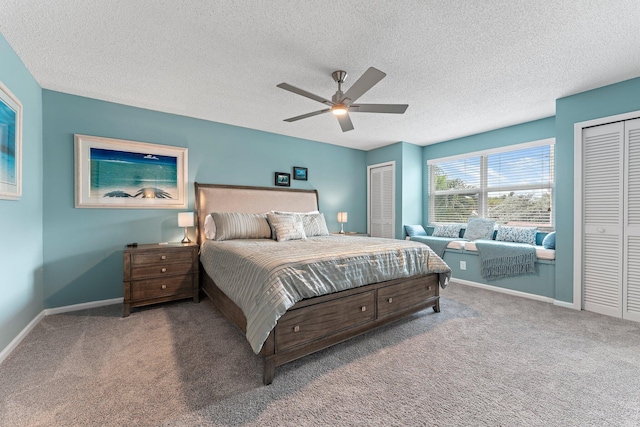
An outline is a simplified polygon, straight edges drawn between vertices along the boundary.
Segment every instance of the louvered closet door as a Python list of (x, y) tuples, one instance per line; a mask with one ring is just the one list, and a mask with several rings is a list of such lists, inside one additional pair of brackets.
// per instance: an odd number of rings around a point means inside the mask
[(636, 119), (625, 122), (625, 168), (627, 172), (627, 177), (625, 189), (626, 197), (624, 240), (625, 255), (624, 260), (623, 303), (622, 317), (640, 322), (640, 119)]
[(369, 220), (370, 228), (370, 236), (375, 237), (395, 238), (394, 221), (394, 194), (393, 189), (394, 181), (393, 177), (394, 171), (394, 167), (390, 165), (387, 166), (375, 167), (370, 169), (370, 193), (369, 197), (370, 205), (370, 216)]
[(624, 164), (623, 159), (624, 137), (624, 124), (620, 122), (583, 129), (583, 221), (584, 225), (583, 244), (583, 309), (617, 317), (622, 317), (623, 243), (622, 233), (623, 225)]

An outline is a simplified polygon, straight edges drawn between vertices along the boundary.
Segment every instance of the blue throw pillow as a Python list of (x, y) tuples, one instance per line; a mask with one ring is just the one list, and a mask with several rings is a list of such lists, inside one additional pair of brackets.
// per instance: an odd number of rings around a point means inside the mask
[(425, 230), (422, 225), (405, 225), (405, 230), (407, 234), (409, 237), (420, 236), (427, 236), (427, 232)]
[(542, 245), (545, 249), (555, 249), (556, 238), (556, 232), (554, 231), (545, 236), (543, 240)]
[(487, 219), (481, 218), (470, 218), (464, 234), (464, 238), (471, 240), (484, 239), (492, 239), (494, 234), (495, 221)]

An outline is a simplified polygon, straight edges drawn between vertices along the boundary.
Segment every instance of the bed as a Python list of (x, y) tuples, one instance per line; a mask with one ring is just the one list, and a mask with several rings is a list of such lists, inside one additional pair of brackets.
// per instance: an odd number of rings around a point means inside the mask
[[(197, 240), (200, 245), (201, 288), (223, 315), (242, 330), (254, 351), (264, 357), (263, 382), (266, 386), (273, 381), (276, 367), (344, 341), (368, 331), (409, 316), (428, 307), (440, 312), (439, 288), (445, 286), (450, 276), (450, 268), (425, 245), (401, 240), (329, 235), (314, 236), (302, 241), (276, 241), (268, 238), (239, 240), (211, 241), (205, 234), (206, 216), (214, 212), (218, 220), (222, 213), (249, 214), (263, 214), (274, 211), (297, 212), (319, 212), (318, 194), (316, 190), (304, 190), (195, 183)], [(302, 286), (300, 291), (293, 290), (298, 281), (306, 283), (306, 279), (315, 283), (314, 287)], [(340, 253), (340, 259), (328, 247)], [(259, 270), (268, 266), (271, 270)]]

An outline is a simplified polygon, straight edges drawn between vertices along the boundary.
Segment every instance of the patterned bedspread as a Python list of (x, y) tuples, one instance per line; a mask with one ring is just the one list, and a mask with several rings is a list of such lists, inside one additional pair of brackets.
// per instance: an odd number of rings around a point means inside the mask
[(266, 339), (280, 317), (291, 307), (300, 300), (379, 282), (421, 274), (439, 273), (440, 286), (445, 287), (452, 271), (430, 248), (418, 242), (353, 236), (325, 236), (309, 238), (305, 241), (299, 240), (280, 242), (267, 239), (216, 241), (207, 240), (202, 246), (200, 259), (205, 270), (219, 288), (241, 308), (247, 320), (246, 336), (255, 353), (259, 353)]

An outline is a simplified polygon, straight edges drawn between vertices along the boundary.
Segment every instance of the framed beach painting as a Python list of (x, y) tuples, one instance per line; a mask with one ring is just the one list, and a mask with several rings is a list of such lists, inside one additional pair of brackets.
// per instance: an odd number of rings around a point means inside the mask
[(22, 194), (22, 105), (18, 98), (13, 95), (9, 89), (0, 82), (0, 199), (18, 200)]
[(186, 208), (188, 152), (187, 148), (75, 134), (75, 208), (169, 208), (173, 209)]

